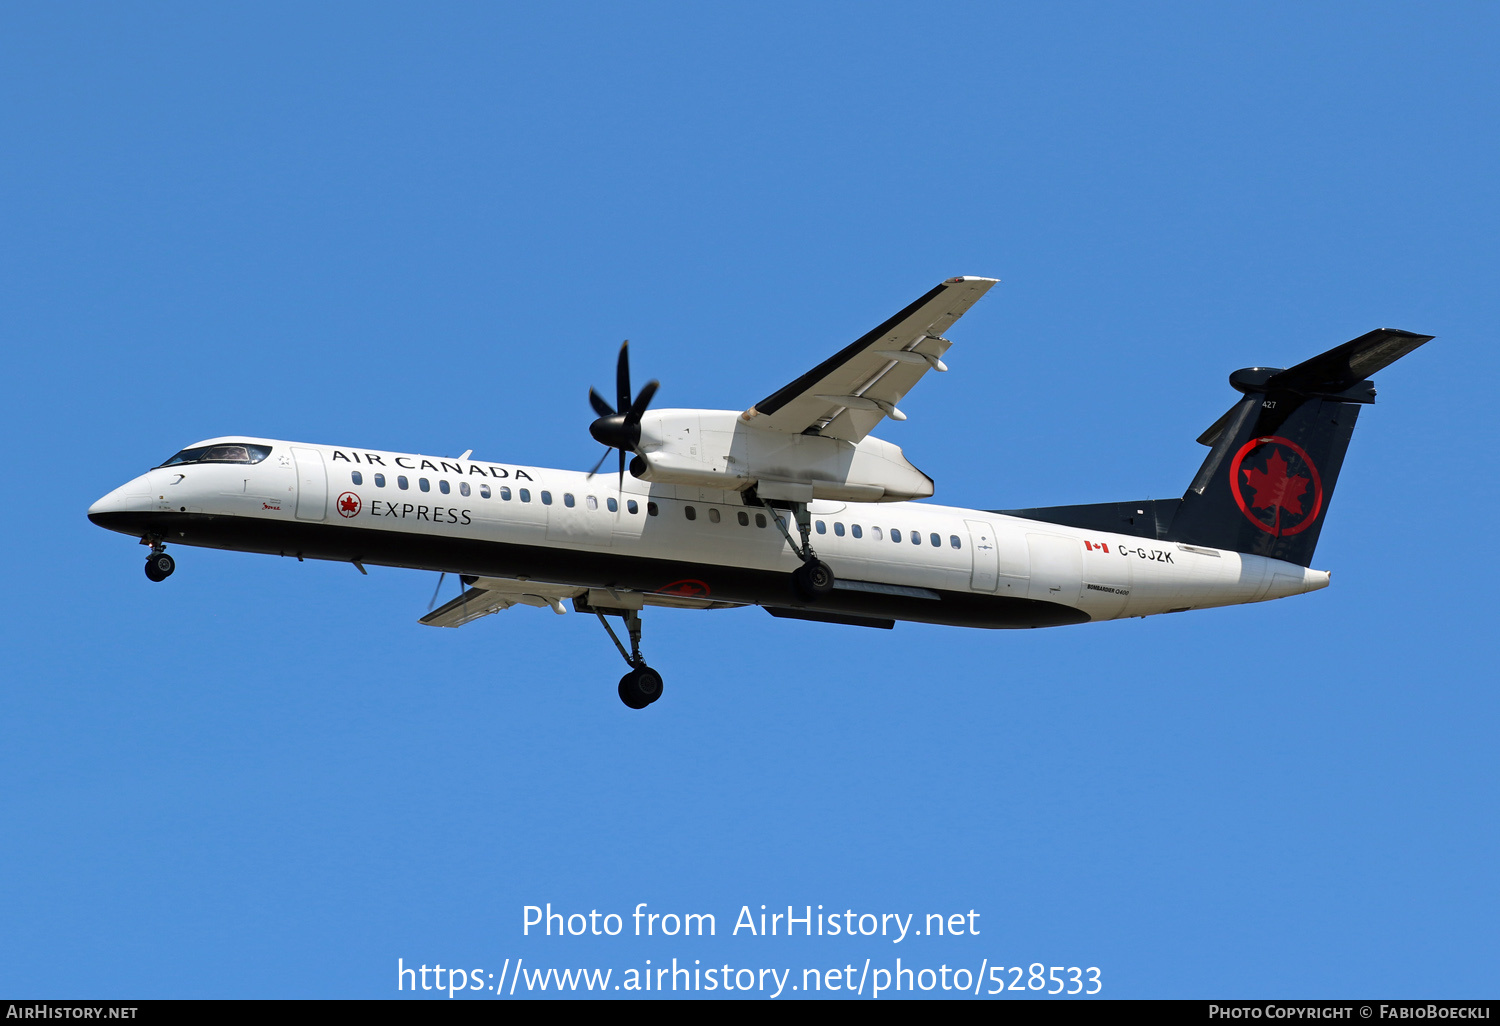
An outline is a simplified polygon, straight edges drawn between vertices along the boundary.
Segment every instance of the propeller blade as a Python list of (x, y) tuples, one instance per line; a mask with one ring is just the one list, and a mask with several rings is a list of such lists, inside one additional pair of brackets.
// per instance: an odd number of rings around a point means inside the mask
[(591, 479), (599, 470), (611, 450), (606, 448), (605, 452), (587, 475), (587, 479)]
[(625, 471), (626, 461), (625, 450), (618, 450), (619, 456), (619, 469), (617, 481), (617, 492), (623, 496), (623, 475)]
[(639, 423), (651, 400), (659, 387), (659, 382), (653, 378), (644, 386), (636, 400), (629, 408), (626, 418), (626, 423)]
[[(626, 453), (635, 450), (640, 443), (641, 433), (640, 422), (661, 384), (655, 379), (650, 380), (635, 398), (631, 400), (628, 340), (624, 340), (620, 349), (616, 367), (617, 407), (612, 409), (606, 400), (594, 389), (589, 389), (589, 400), (598, 418), (588, 426), (591, 436), (605, 446), (619, 450), (618, 486), (623, 492), (623, 476), (626, 469)], [(598, 472), (604, 461), (603, 456), (587, 476), (591, 478)]]
[(623, 412), (630, 407), (631, 399), (628, 347), (628, 338), (622, 344), (617, 362), (617, 395), (618, 399), (617, 410)]
[(441, 574), (433, 595), (429, 603), (428, 611), (431, 612), (434, 607), (446, 575), (446, 571)]
[(592, 407), (598, 415), (602, 417), (614, 415), (616, 411), (592, 388), (589, 389), (589, 400)]

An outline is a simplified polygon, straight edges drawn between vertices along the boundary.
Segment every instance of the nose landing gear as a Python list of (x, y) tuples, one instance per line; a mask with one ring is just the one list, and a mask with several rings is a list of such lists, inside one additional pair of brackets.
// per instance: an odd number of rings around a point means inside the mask
[(148, 557), (145, 566), (145, 574), (152, 582), (161, 582), (171, 575), (175, 569), (175, 562), (172, 557), (163, 550), (158, 543)]
[(150, 546), (151, 551), (147, 558), (144, 570), (148, 579), (154, 582), (162, 582), (175, 571), (175, 562), (171, 556), (166, 553), (161, 535), (150, 534), (141, 538), (140, 544)]

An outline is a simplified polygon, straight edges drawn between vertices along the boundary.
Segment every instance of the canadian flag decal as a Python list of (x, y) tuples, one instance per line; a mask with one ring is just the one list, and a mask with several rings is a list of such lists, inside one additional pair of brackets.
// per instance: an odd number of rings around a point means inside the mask
[(1100, 550), (1105, 553), (1110, 552), (1107, 543), (1094, 543), (1086, 540), (1085, 542), (1086, 550), (1092, 551), (1095, 550)]

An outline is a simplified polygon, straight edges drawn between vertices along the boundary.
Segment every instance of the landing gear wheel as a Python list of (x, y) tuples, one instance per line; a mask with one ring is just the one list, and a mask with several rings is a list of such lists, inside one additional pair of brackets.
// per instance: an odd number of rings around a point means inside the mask
[(804, 564), (794, 572), (794, 580), (800, 593), (809, 600), (819, 599), (829, 594), (834, 589), (835, 577), (828, 565), (820, 560), (814, 560)]
[(618, 693), (621, 700), (627, 707), (634, 709), (642, 709), (656, 701), (661, 695), (663, 687), (662, 677), (654, 670), (644, 665), (625, 674), (619, 682)]
[(164, 552), (151, 553), (146, 562), (145, 567), (146, 576), (153, 582), (159, 582), (170, 576), (175, 571), (175, 562), (171, 556)]

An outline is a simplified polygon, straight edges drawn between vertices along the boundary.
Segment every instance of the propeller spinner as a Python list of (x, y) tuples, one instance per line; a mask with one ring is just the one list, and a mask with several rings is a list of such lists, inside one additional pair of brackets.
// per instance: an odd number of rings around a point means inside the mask
[[(660, 383), (656, 380), (649, 380), (632, 402), (629, 370), (628, 339), (621, 346), (617, 363), (617, 407), (612, 407), (592, 387), (589, 392), (590, 404), (599, 416), (590, 426), (590, 433), (595, 440), (619, 452), (619, 479), (622, 486), (627, 451), (633, 452), (639, 443), (641, 434), (640, 422)], [(590, 478), (599, 470), (607, 456), (607, 451), (590, 472)]]

